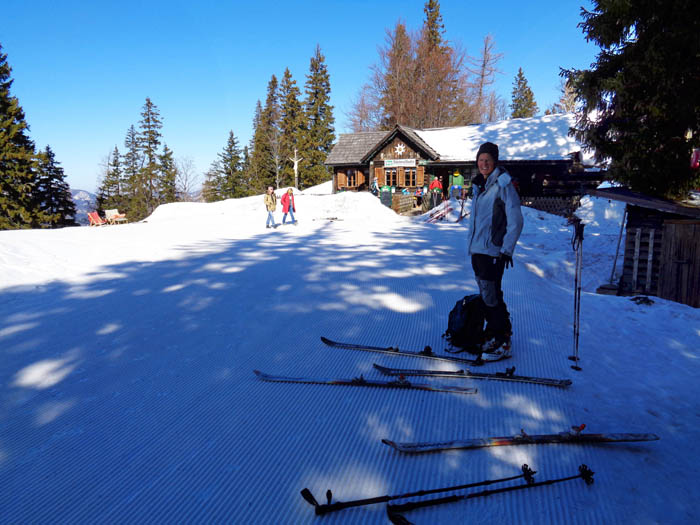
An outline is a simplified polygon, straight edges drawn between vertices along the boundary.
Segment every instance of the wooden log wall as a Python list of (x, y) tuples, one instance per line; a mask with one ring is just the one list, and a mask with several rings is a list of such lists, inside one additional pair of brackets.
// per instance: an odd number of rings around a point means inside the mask
[(414, 198), (412, 195), (398, 194), (394, 193), (392, 197), (392, 203), (391, 207), (397, 214), (405, 213), (412, 210), (414, 206)]

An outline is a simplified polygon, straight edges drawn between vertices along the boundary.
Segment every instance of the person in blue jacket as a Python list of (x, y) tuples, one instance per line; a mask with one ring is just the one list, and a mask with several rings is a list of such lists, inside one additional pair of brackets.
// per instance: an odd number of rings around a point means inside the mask
[(485, 352), (501, 354), (510, 354), (510, 341), (512, 334), (510, 315), (503, 299), (502, 280), (505, 269), (513, 266), (513, 253), (523, 227), (523, 218), (520, 206), (520, 198), (508, 173), (497, 165), (499, 154), (498, 146), (489, 141), (480, 146), (477, 155), (477, 163), (478, 173), (472, 182), (474, 189), (468, 234), (468, 251), (481, 296), (486, 306), (486, 341), (482, 347)]

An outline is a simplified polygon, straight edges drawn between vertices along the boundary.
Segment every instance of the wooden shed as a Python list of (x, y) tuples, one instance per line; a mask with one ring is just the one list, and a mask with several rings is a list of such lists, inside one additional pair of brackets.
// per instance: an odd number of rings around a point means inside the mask
[(607, 188), (588, 191), (589, 195), (625, 202), (627, 219), (625, 227), (625, 238), (622, 276), (616, 289), (619, 294), (643, 294), (652, 295), (700, 308), (700, 207), (648, 196), (622, 188)]

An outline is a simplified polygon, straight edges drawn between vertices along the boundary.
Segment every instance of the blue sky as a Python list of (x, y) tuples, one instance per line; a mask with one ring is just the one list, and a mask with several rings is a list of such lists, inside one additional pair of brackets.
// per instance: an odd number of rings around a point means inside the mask
[[(424, 2), (369, 1), (227, 2), (134, 1), (100, 2), (4, 0), (0, 28), (0, 42), (13, 70), (12, 94), (18, 97), (27, 117), (31, 136), (39, 149), (51, 145), (73, 188), (96, 191), (101, 162), (116, 145), (123, 151), (124, 135), (131, 124), (137, 126), (146, 96), (158, 106), (163, 122), (163, 139), (179, 158), (190, 158), (202, 174), (223, 148), (231, 129), (243, 145), (250, 140), (256, 100), (265, 98), (266, 85), (273, 73), (280, 79), (287, 66), (302, 90), (316, 44), (320, 45), (329, 69), (337, 133), (348, 131), (346, 113), (359, 88), (369, 77), (369, 67), (378, 60), (377, 47), (383, 45), (387, 30), (401, 18), (411, 30), (422, 26)], [(491, 34), (502, 57), (495, 90), (509, 102), (516, 70), (522, 66), (541, 111), (559, 98), (559, 67), (588, 68), (599, 49), (586, 41), (579, 27), (581, 5), (590, 8), (590, 2), (498, 0), (491, 2), (444, 1), (440, 3), (447, 39), (464, 47), (469, 55), (478, 55), (485, 34)]]

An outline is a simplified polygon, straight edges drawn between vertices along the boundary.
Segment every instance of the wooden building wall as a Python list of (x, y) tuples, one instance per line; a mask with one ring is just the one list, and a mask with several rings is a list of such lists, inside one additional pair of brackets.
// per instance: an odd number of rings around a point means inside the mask
[(626, 230), (623, 270), (620, 286), (620, 291), (627, 294), (638, 293), (653, 295), (695, 307), (700, 307), (700, 221), (687, 219), (680, 216), (640, 207), (628, 205), (628, 220)]
[(661, 253), (661, 264), (658, 291), (658, 296), (667, 299), (689, 305), (697, 308), (700, 307), (700, 221), (684, 220), (671, 220), (663, 222), (663, 241)]
[(663, 229), (664, 213), (635, 206), (628, 206), (628, 218), (626, 228), (623, 270), (621, 281), (621, 290), (625, 293), (640, 293), (657, 295), (661, 248), (663, 240)]

